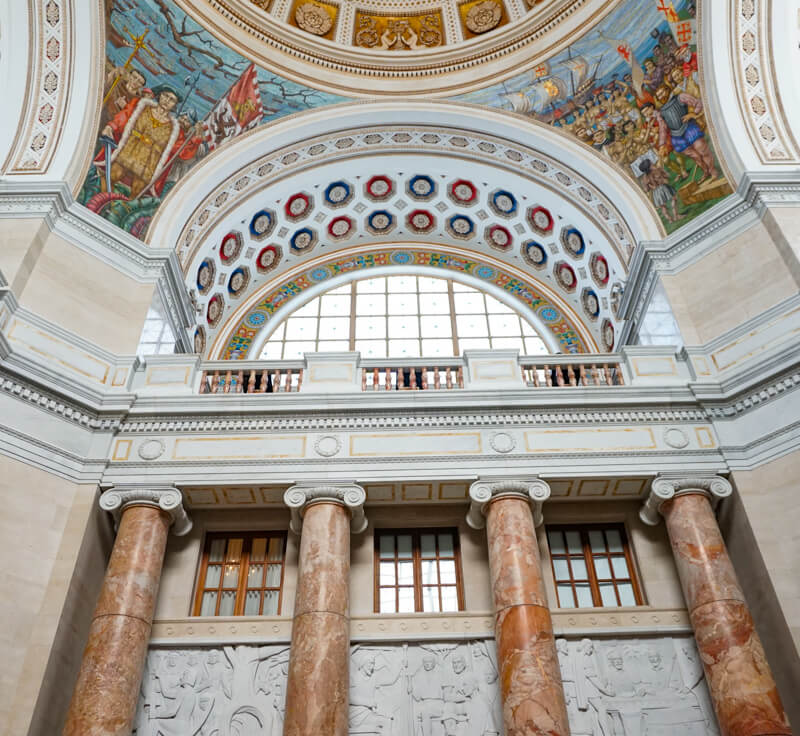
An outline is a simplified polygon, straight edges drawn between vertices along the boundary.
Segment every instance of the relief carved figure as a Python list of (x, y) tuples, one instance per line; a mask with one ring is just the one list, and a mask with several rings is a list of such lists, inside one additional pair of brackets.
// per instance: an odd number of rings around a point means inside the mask
[[(471, 641), (355, 644), (351, 647), (349, 727), (350, 736), (502, 736), (503, 724), (495, 644), (491, 638)], [(570, 640), (559, 638), (556, 643), (572, 736), (719, 736), (697, 649), (691, 636), (666, 637)], [(219, 648), (152, 649), (148, 656), (134, 728), (136, 736), (282, 736), (289, 649), (285, 643), (265, 646), (230, 645)]]

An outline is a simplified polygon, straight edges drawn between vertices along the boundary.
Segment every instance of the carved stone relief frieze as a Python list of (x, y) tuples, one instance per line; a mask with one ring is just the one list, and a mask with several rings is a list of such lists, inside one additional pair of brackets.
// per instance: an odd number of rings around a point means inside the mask
[[(502, 711), (494, 640), (477, 639), (469, 641), (355, 644), (351, 647), (349, 731), (352, 736), (500, 736), (503, 732)], [(693, 736), (717, 736), (718, 732), (693, 638), (681, 637), (556, 640), (572, 736), (666, 736), (678, 733)], [(152, 649), (149, 655), (135, 721), (135, 736), (279, 736), (282, 732), (289, 649), (285, 644), (264, 646), (242, 645), (213, 648)]]

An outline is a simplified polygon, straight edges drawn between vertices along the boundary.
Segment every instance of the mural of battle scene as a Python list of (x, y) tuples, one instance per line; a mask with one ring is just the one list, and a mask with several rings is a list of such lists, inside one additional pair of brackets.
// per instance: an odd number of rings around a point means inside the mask
[(527, 72), (490, 87), (458, 97), (464, 101), (507, 109), (557, 128), (609, 158), (634, 179), (651, 200), (669, 234), (732, 192), (723, 174), (713, 147), (698, 78), (698, 53), (697, 0), (627, 0), (570, 47)]
[(150, 220), (171, 188), (201, 159), (227, 141), (256, 126), (282, 116), (344, 99), (311, 89), (265, 71), (224, 46), (183, 13), (171, 0), (105, 0), (106, 22), (106, 72), (98, 139), (92, 162), (79, 195), (79, 202), (139, 238), (144, 238)]
[[(358, 644), (351, 646), (349, 709), (349, 736), (500, 736), (504, 732), (494, 640), (457, 642)], [(690, 636), (631, 639), (556, 640), (572, 736), (719, 736), (695, 643)], [(210, 649), (153, 649), (149, 654), (133, 731), (138, 736), (279, 736), (283, 733), (284, 707), (289, 654), (287, 645), (239, 645)]]

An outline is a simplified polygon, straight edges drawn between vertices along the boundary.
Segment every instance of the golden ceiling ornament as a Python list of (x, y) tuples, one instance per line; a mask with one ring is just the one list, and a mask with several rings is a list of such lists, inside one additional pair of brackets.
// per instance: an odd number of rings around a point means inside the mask
[(333, 22), (331, 16), (321, 7), (310, 2), (306, 2), (296, 8), (295, 17), (298, 27), (305, 31), (315, 35), (322, 36), (326, 34), (331, 28)]
[(466, 14), (465, 22), (470, 31), (477, 34), (483, 33), (493, 29), (498, 25), (502, 16), (502, 9), (499, 3), (494, 0), (485, 0), (472, 7)]

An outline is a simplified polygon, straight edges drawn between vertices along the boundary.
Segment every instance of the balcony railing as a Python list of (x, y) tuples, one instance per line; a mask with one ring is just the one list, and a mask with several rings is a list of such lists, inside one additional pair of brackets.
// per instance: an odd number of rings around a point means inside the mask
[(527, 387), (541, 387), (620, 386), (624, 384), (623, 372), (619, 363), (577, 362), (571, 362), (564, 364), (551, 360), (541, 360), (534, 364), (524, 363), (521, 358), (522, 379)]
[(229, 361), (217, 366), (205, 364), (200, 383), (200, 394), (233, 394), (295, 393), (301, 390), (303, 376), (303, 361), (279, 361), (264, 363), (238, 365)]
[(398, 361), (394, 361), (394, 365), (390, 365), (385, 362), (363, 361), (369, 365), (362, 365), (361, 374), (361, 391), (435, 390), (464, 389), (464, 367), (460, 358), (453, 361), (432, 366), (413, 362), (397, 365)]

